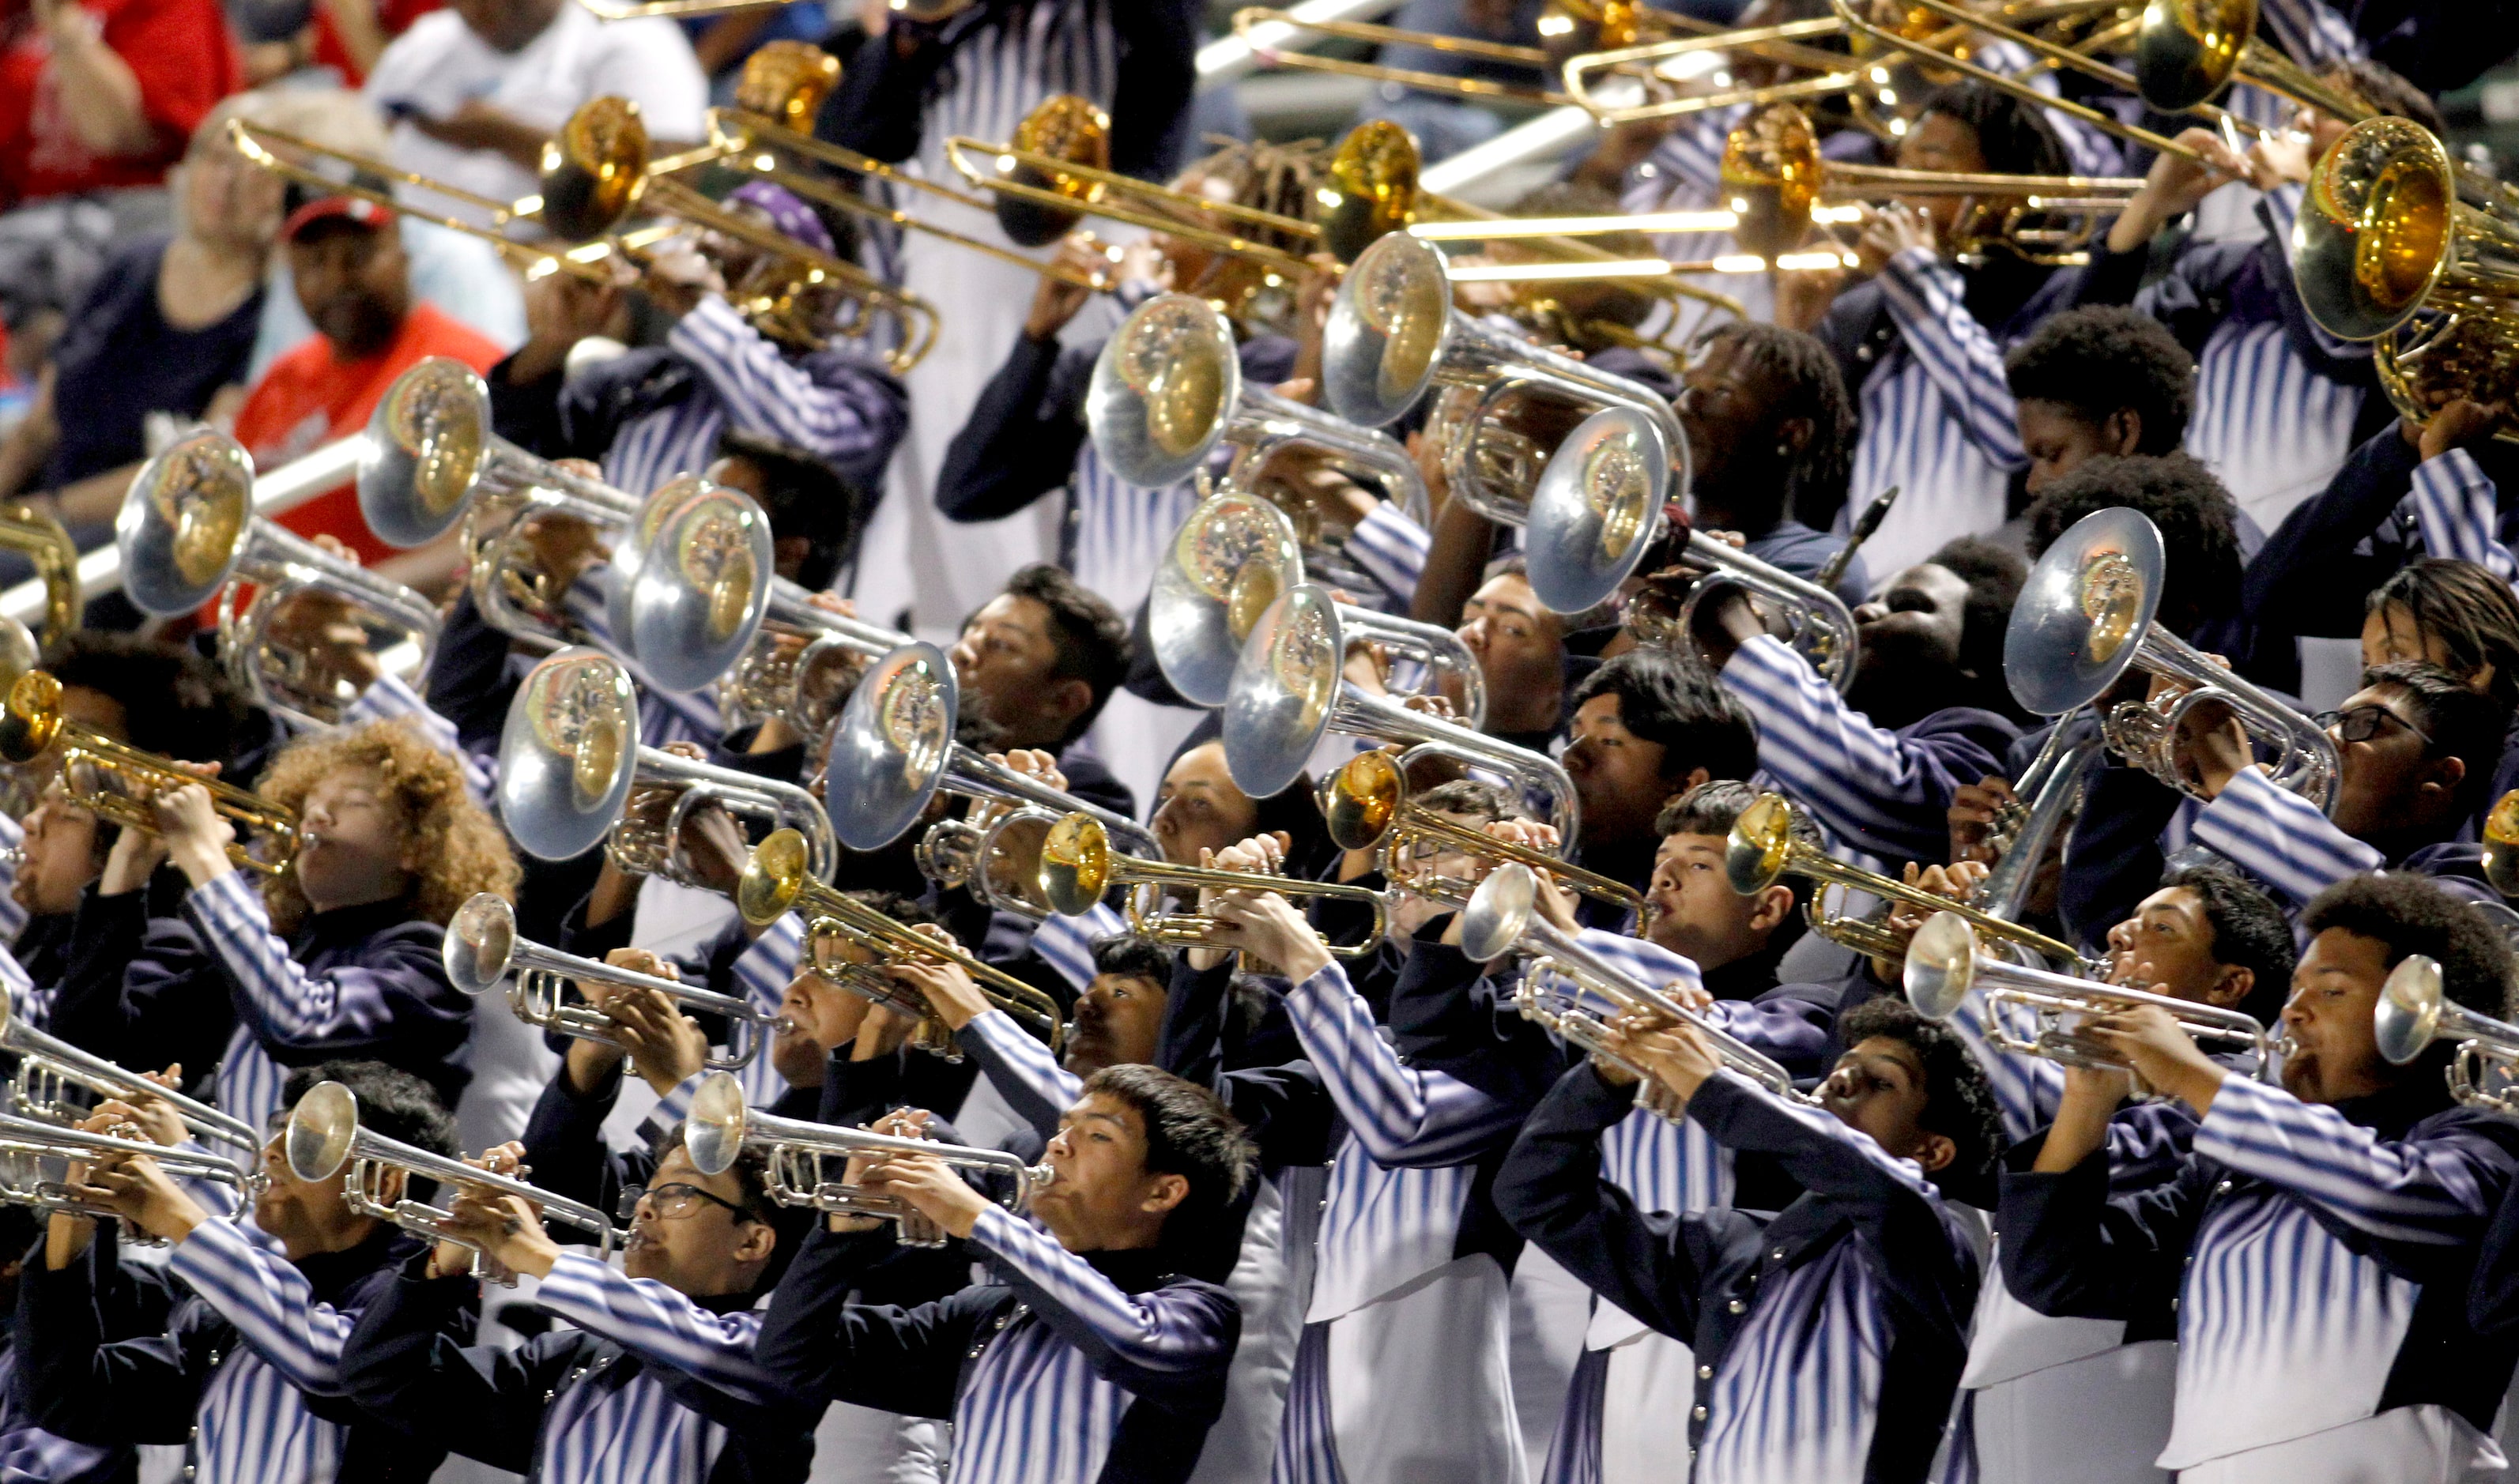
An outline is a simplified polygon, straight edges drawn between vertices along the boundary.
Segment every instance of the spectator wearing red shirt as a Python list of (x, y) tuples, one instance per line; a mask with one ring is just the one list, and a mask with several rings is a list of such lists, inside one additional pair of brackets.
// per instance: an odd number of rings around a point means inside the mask
[[(282, 232), (295, 294), (320, 335), (278, 358), (252, 387), (238, 415), (235, 433), (264, 472), (362, 429), (393, 379), (424, 357), (447, 356), (485, 371), (504, 357), (498, 345), (413, 295), (407, 255), (392, 213), (365, 200), (329, 196), (295, 206)], [(343, 485), (277, 517), (299, 533), (338, 536), (372, 565), (395, 556), (391, 569), (405, 582), (452, 571), (451, 547), (415, 562), (372, 535), (358, 510), (353, 486)]]

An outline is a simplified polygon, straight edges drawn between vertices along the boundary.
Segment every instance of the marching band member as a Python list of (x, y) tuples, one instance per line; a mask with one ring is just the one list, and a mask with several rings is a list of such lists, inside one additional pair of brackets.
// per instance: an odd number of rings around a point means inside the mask
[[(763, 1319), (756, 1305), (781, 1262), (782, 1238), (760, 1156), (748, 1152), (720, 1175), (703, 1175), (693, 1166), (676, 1132), (635, 1202), (621, 1269), (556, 1245), (525, 1200), (458, 1187), (445, 1231), (515, 1273), (536, 1276), (535, 1304), (567, 1324), (509, 1349), (466, 1346), (444, 1332), (447, 1317), (476, 1302), (468, 1246), (446, 1241), (406, 1259), (361, 1316), (342, 1357), (343, 1379), (351, 1396), (367, 1413), (414, 1430), (465, 1419), (444, 1435), (451, 1452), (553, 1484), (641, 1478), (686, 1484), (804, 1480), (812, 1462), (812, 1425), (820, 1409), (786, 1396), (751, 1353)], [(496, 1173), (514, 1173), (517, 1146), (508, 1144), (477, 1162)]]
[[(22, 1357), (15, 1325), (0, 1331), (0, 1469), (17, 1484), (110, 1484), (130, 1477), (135, 1458), (130, 1443), (120, 1440), (109, 1447), (77, 1443), (35, 1425), (16, 1399), (17, 1391), (11, 1375)], [(28, 1206), (0, 1207), (0, 1251), (20, 1254), (0, 1262), (0, 1296), (13, 1316), (17, 1307), (17, 1293), (45, 1221), (41, 1214)]]
[(1572, 1068), (1532, 1113), (1497, 1176), (1497, 1203), (1516, 1227), (1610, 1301), (1693, 1348), (1696, 1405), (1657, 1416), (1660, 1465), (1700, 1479), (1923, 1479), (1934, 1453), (1965, 1350), (1966, 1314), (1979, 1285), (1974, 1244), (1949, 1200), (1990, 1173), (2000, 1138), (1981, 1073), (1957, 1038), (1891, 1000), (1855, 1009), (1839, 1026), (1847, 1048), (1810, 1108), (1786, 1102), (1724, 1069), (1712, 1045), (1697, 1027), (1623, 1021), (1611, 1042), (1718, 1144), (1774, 1157), (1804, 1192), (1773, 1218), (1725, 1208), (1648, 1215), (1634, 1197), (1602, 1179), (1601, 1137), (1634, 1111), (1636, 1079), (1598, 1063)]
[[(1585, 677), (1574, 688), (1563, 763), (1580, 805), (1580, 831), (1573, 859), (1580, 866), (1642, 890), (1651, 875), (1657, 840), (1653, 825), (1669, 799), (1708, 779), (1746, 776), (1757, 766), (1758, 732), (1746, 708), (1701, 670), (1669, 654), (1640, 649), (1619, 655)], [(1586, 900), (1586, 919), (1616, 909)]]
[(1088, 750), (1076, 748), (1127, 673), (1131, 649), (1127, 624), (1107, 600), (1056, 567), (1041, 562), (1016, 572), (1000, 592), (967, 617), (950, 653), (963, 695), (963, 708), (994, 724), (998, 750), (1033, 749), (1049, 753), (1063, 775), (1067, 792), (1129, 817), (1136, 813), (1133, 795)]
[(2195, 361), (2166, 327), (2150, 317), (2111, 305), (2090, 305), (2053, 314), (2006, 356), (2006, 379), (2015, 403), (2017, 425), (2027, 460), (2025, 491), (2034, 500), (2049, 483), (2099, 456), (2168, 455), (2181, 447), (2194, 403)]
[[(356, 1051), (420, 1074), (449, 1102), (469, 1077), (461, 1060), (473, 1005), (448, 982), (439, 955), (444, 924), (475, 891), (513, 895), (517, 869), (503, 834), (466, 793), (459, 766), (397, 721), (305, 738), (280, 754), (259, 782), (259, 798), (298, 819), (297, 849), (286, 871), (255, 888), (227, 853), (236, 833), (199, 784), (173, 790), (156, 800), (161, 834), (122, 831), (96, 886), (81, 905), (63, 1001), (76, 1001), (99, 1053), (160, 1066), (148, 1049), (196, 1026), (232, 1026), (216, 1079), (220, 1107), (257, 1124), (279, 1108), (286, 1068)], [(171, 862), (189, 884), (178, 918), (151, 919), (144, 886), (159, 861)]]
[[(1844, 546), (1844, 537), (1813, 529), (1804, 519), (1825, 523), (1847, 502), (1850, 454), (1857, 421), (1841, 371), (1824, 343), (1806, 333), (1754, 323), (1726, 322), (1701, 330), (1691, 343), (1674, 407), (1687, 437), (1693, 466), (1690, 487), (1693, 522), (1702, 528), (1740, 534), (1747, 553), (1796, 576), (1811, 577)], [(1858, 554), (1839, 573), (1834, 589), (1850, 605), (1862, 602), (1870, 593), (1868, 569)]]
[[(1455, 632), (1479, 667), (1486, 695), (1485, 732), (1499, 740), (1546, 754), (1563, 729), (1571, 678), (1566, 635), (1570, 620), (1543, 606), (1531, 591), (1523, 555), (1513, 552), (1488, 563), (1484, 580), (1462, 606)], [(1461, 688), (1447, 676), (1441, 679), (1441, 693), (1457, 707)]]
[[(17, 1317), (20, 1343), (48, 1361), (13, 1372), (13, 1400), (46, 1429), (96, 1445), (133, 1442), (183, 1445), (187, 1478), (211, 1484), (312, 1484), (336, 1478), (425, 1481), (446, 1453), (446, 1414), (389, 1423), (353, 1400), (344, 1359), (354, 1322), (389, 1288), (394, 1264), (422, 1250), (414, 1239), (345, 1203), (346, 1169), (317, 1183), (297, 1180), (275, 1134), (260, 1162), (270, 1184), (251, 1202), (257, 1236), (201, 1208), (150, 1158), (118, 1156), (72, 1176), (80, 1197), (114, 1207), (127, 1225), (174, 1245), (163, 1268), (122, 1260), (116, 1230), (84, 1218), (53, 1215), (40, 1257), (22, 1277)], [(289, 1106), (323, 1079), (342, 1082), (355, 1094), (361, 1126), (441, 1157), (455, 1154), (453, 1120), (424, 1082), (376, 1062), (329, 1062), (290, 1072), (281, 1106)], [(470, 1333), (469, 1304), (435, 1318), (450, 1341)], [(109, 1103), (89, 1127), (128, 1118), (150, 1125), (148, 1113)], [(159, 1143), (181, 1136), (181, 1125), (155, 1132)]]
[[(1212, 1255), (1249, 1171), (1248, 1140), (1211, 1093), (1149, 1067), (1115, 1066), (1088, 1077), (1044, 1154), (1052, 1178), (1030, 1194), (1031, 1224), (993, 1203), (943, 1162), (921, 1155), (852, 1159), (846, 1181), (902, 1199), (986, 1261), (993, 1280), (913, 1307), (856, 1302), (850, 1289), (861, 1273), (894, 1244), (874, 1217), (834, 1217), (812, 1234), (773, 1297), (758, 1347), (760, 1362), (795, 1398), (826, 1398), (954, 1422), (955, 1479), (1059, 1484), (1187, 1479), (1219, 1403), (1240, 1319)], [(887, 1118), (884, 1131), (917, 1133), (923, 1116)]]
[(2510, 952), (2482, 918), (2422, 878), (2397, 873), (2352, 877), (2319, 895), (2301, 918), (2309, 938), (2282, 1019), (2290, 1042), (2278, 1088), (2233, 1074), (2197, 1049), (2164, 1011), (2146, 1007), (2086, 1020), (2080, 1028), (2198, 1117), (2191, 1149), (2168, 1183), (2112, 1199), (2100, 1145), (2128, 1083), (2122, 1073), (2070, 1070), (2054, 1128), (2007, 1156), (2002, 1197), (2003, 1275), (2011, 1291), (2039, 1313), (2135, 1321), (2174, 1309), (2179, 1349), (2176, 1417), (2158, 1463), (2192, 1484), (2268, 1480), (2449, 1479), (2502, 1466), (2489, 1430), (2511, 1375), (2513, 1345), (2475, 1334), (2466, 1309), (2476, 1246), (2519, 1161), (2519, 1136), (2507, 1120), (2452, 1105), (2442, 1081), (2446, 1045), (2401, 1069), (2384, 1062), (2373, 1041), (2373, 1013), (2386, 974), (2412, 953), (2434, 958), (2452, 1000), (2504, 1016)]

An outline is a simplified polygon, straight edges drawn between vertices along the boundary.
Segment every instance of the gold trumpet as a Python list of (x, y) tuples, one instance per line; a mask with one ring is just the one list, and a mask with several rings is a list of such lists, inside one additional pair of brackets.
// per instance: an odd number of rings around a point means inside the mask
[(1041, 989), (985, 963), (947, 940), (931, 938), (814, 878), (806, 840), (796, 830), (781, 828), (755, 847), (736, 890), (736, 903), (746, 923), (759, 930), (793, 910), (805, 918), (810, 961), (816, 972), (871, 1001), (916, 1017), (919, 1024), (912, 1044), (951, 1057), (951, 1035), (918, 992), (897, 985), (884, 973), (883, 962), (894, 957), (938, 959), (964, 970), (993, 1004), (1042, 1035), (1054, 1052), (1064, 1048), (1065, 1023), (1057, 1002)]
[(1086, 915), (1113, 887), (1130, 887), (1127, 915), (1132, 935), (1152, 941), (1192, 946), (1211, 945), (1215, 919), (1201, 913), (1162, 912), (1160, 900), (1169, 889), (1256, 891), (1299, 900), (1341, 900), (1362, 902), (1372, 910), (1373, 931), (1358, 943), (1331, 947), (1337, 957), (1358, 957), (1374, 952), (1388, 930), (1388, 903), (1383, 895), (1370, 889), (1241, 871), (1178, 865), (1123, 854), (1113, 850), (1107, 831), (1090, 815), (1071, 813), (1054, 823), (1041, 841), (1035, 872), (1040, 895), (1061, 916)]
[(2519, 789), (2500, 796), (2489, 812), (2483, 830), (2485, 849), (2483, 867), (2488, 882), (2503, 896), (2519, 896)]
[(295, 814), (239, 787), (183, 770), (165, 758), (134, 748), (65, 717), (62, 682), (43, 671), (30, 671), (12, 683), (0, 720), (0, 758), (15, 764), (28, 764), (62, 743), (61, 767), (67, 801), (120, 826), (152, 835), (160, 833), (154, 796), (192, 783), (206, 788), (216, 811), (231, 822), (241, 837), (229, 844), (227, 853), (237, 865), (272, 877), (287, 871), (299, 844)]
[(1738, 817), (1728, 837), (1725, 867), (1731, 888), (1744, 896), (1761, 892), (1787, 874), (1805, 878), (1816, 886), (1805, 904), (1805, 916), (1813, 932), (1868, 956), (1897, 960), (1907, 952), (1906, 939), (1877, 923), (1843, 916), (1833, 904), (1832, 893), (1857, 891), (1929, 911), (1952, 911), (1985, 937), (2029, 949), (2052, 963), (2078, 964), (2081, 956), (2069, 944), (1969, 906), (1956, 905), (1928, 891), (1835, 859), (1798, 836), (1795, 807), (1779, 794), (1763, 794)]
[(1346, 851), (1377, 850), (1377, 867), (1399, 890), (1455, 907), (1468, 899), (1478, 883), (1440, 875), (1432, 862), (1444, 850), (1491, 862), (1516, 863), (1543, 871), (1578, 894), (1636, 912), (1639, 934), (1650, 925), (1653, 910), (1641, 893), (1616, 880), (1573, 866), (1539, 850), (1499, 839), (1428, 808), (1411, 799), (1407, 781), (1409, 765), (1420, 760), (1439, 760), (1472, 767), (1492, 766), (1487, 760), (1436, 742), (1419, 744), (1396, 758), (1383, 749), (1360, 753), (1320, 784), (1320, 804), (1333, 841)]
[(17, 551), (28, 558), (44, 588), (45, 607), (38, 650), (56, 645), (80, 625), (80, 589), (77, 546), (58, 520), (23, 503), (0, 502), (0, 547)]

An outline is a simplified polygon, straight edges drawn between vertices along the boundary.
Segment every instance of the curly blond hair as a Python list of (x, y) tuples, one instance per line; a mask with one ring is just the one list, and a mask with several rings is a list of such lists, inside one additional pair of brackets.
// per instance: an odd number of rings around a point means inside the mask
[[(255, 791), (268, 802), (295, 812), (321, 779), (344, 768), (368, 768), (379, 775), (383, 801), (395, 806), (409, 824), (421, 865), (407, 898), (415, 915), (444, 926), (470, 895), (487, 891), (513, 901), (520, 872), (504, 831), (491, 815), (467, 795), (459, 764), (425, 740), (409, 721), (397, 719), (308, 736), (288, 745), (263, 774)], [(293, 871), (265, 879), (264, 895), (275, 928), (285, 935), (303, 921), (310, 909)]]

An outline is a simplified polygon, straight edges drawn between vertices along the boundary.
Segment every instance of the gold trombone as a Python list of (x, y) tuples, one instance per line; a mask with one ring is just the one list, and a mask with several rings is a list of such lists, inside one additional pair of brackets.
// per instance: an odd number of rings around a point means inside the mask
[(296, 815), (242, 788), (185, 771), (166, 759), (113, 739), (64, 715), (62, 682), (44, 671), (29, 671), (12, 683), (0, 720), (0, 759), (19, 765), (31, 763), (62, 743), (61, 768), (67, 801), (120, 826), (155, 836), (161, 832), (154, 796), (192, 783), (207, 789), (215, 810), (237, 829), (239, 836), (226, 849), (236, 865), (272, 877), (286, 873), (298, 846)]
[[(1563, 63), (1561, 74), (1567, 96), (1604, 127), (1683, 116), (1742, 105), (1757, 107), (1784, 100), (1820, 99), (1853, 91), (1864, 83), (1864, 68), (1850, 54), (1802, 45), (1805, 40), (1844, 37), (1843, 22), (1824, 18), (1764, 26), (1671, 35), (1694, 20), (1654, 10), (1655, 27), (1667, 33), (1657, 39), (1632, 41), (1574, 56)], [(1603, 74), (1631, 78), (1641, 69), (1657, 75), (1683, 58), (1746, 51), (1764, 60), (1809, 70), (1817, 75), (1762, 85), (1719, 85), (1710, 90), (1634, 103), (1618, 103), (1596, 97), (1594, 78)], [(1639, 37), (1643, 28), (1630, 26)]]
[(1186, 866), (1116, 852), (1103, 826), (1089, 815), (1070, 813), (1050, 827), (1040, 844), (1035, 872), (1041, 896), (1061, 915), (1077, 918), (1089, 912), (1113, 887), (1129, 887), (1127, 916), (1131, 935), (1153, 941), (1189, 946), (1209, 945), (1215, 919), (1196, 912), (1164, 912), (1158, 900), (1169, 889), (1255, 891), (1301, 900), (1360, 901), (1372, 910), (1372, 932), (1357, 943), (1331, 947), (1337, 957), (1359, 957), (1375, 951), (1388, 929), (1388, 903), (1383, 894), (1364, 888), (1216, 868)]
[(27, 557), (45, 589), (45, 608), (37, 651), (57, 645), (80, 625), (81, 604), (77, 546), (58, 520), (23, 503), (0, 502), (0, 548), (15, 550)]
[(2372, 115), (2364, 101), (2325, 84), (2305, 67), (2256, 36), (2260, 0), (2149, 0), (2143, 10), (2136, 49), (2136, 71), (2140, 94), (2147, 106), (2165, 112), (2188, 111), (2207, 103), (2234, 82), (2260, 88), (2353, 124)]
[(1412, 799), (1408, 779), (1412, 763), (1437, 760), (1469, 767), (1492, 767), (1489, 760), (1438, 742), (1420, 744), (1397, 756), (1379, 749), (1358, 754), (1319, 784), (1319, 802), (1331, 838), (1344, 851), (1377, 851), (1377, 867), (1397, 890), (1456, 907), (1468, 899), (1478, 883), (1441, 875), (1433, 862), (1445, 850), (1493, 863), (1519, 864), (1547, 873), (1575, 893), (1636, 913), (1639, 934), (1651, 923), (1652, 909), (1641, 893), (1621, 882), (1572, 865), (1534, 848), (1496, 838), (1476, 827), (1455, 821)]
[(1506, 82), (1481, 77), (1436, 73), (1289, 49), (1302, 45), (1284, 32), (1310, 32), (1315, 36), (1375, 46), (1409, 45), (1447, 55), (1523, 66), (1545, 76), (1555, 62), (1546, 48), (1424, 32), (1360, 22), (1302, 19), (1289, 10), (1245, 6), (1230, 19), (1235, 35), (1252, 44), (1255, 56), (1265, 64), (1389, 82), (1416, 90), (1480, 100), (1504, 101), (1545, 108), (1564, 107), (1576, 101), (1567, 93), (1543, 85)]
[(1731, 888), (1744, 896), (1760, 893), (1786, 875), (1801, 876), (1815, 885), (1803, 910), (1810, 927), (1821, 936), (1865, 955), (1896, 961), (1908, 951), (1904, 938), (1876, 923), (1845, 916), (1834, 907), (1833, 894), (1855, 890), (1931, 912), (1952, 911), (1986, 937), (2028, 949), (2050, 962), (2078, 965), (2081, 956), (2069, 944), (1966, 905), (1959, 905), (1921, 888), (1839, 861), (1798, 836), (1795, 807), (1779, 794), (1763, 794), (1738, 817), (1728, 837), (1725, 867)]
[(747, 925), (763, 929), (793, 910), (805, 919), (809, 962), (818, 974), (870, 1000), (918, 1018), (913, 1044), (950, 1057), (951, 1035), (918, 992), (895, 984), (884, 972), (884, 961), (895, 958), (936, 958), (963, 970), (994, 1006), (1042, 1035), (1054, 1053), (1064, 1048), (1065, 1028), (1059, 1006), (1045, 991), (983, 962), (942, 937), (930, 937), (814, 878), (810, 869), (810, 852), (802, 834), (780, 828), (755, 847), (736, 891), (736, 903)]

